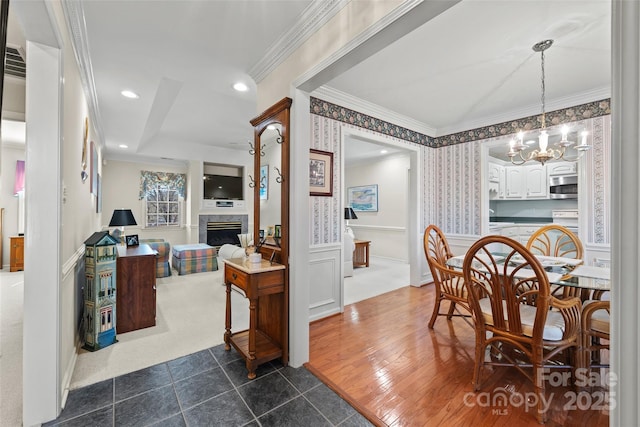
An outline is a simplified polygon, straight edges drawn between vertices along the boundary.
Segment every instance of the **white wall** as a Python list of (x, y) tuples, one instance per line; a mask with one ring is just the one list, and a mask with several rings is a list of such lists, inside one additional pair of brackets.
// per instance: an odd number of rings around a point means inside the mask
[(125, 227), (125, 234), (138, 234), (141, 239), (148, 238), (163, 238), (172, 245), (187, 243), (185, 227), (173, 228), (175, 227), (162, 228), (161, 230), (145, 229), (144, 204), (139, 198), (141, 171), (146, 171), (180, 173), (188, 173), (187, 165), (168, 164), (138, 163), (115, 160), (107, 160), (103, 166), (102, 182), (103, 194), (102, 207), (103, 211), (101, 225), (101, 229), (107, 229), (114, 209), (131, 209), (138, 225), (136, 226)]
[(408, 155), (400, 155), (385, 158), (377, 162), (369, 162), (355, 166), (345, 168), (345, 206), (348, 206), (348, 187), (378, 184), (378, 212), (356, 212), (358, 219), (349, 221), (350, 226), (354, 231), (356, 239), (372, 241), (370, 248), (371, 255), (395, 259), (408, 262), (409, 258), (408, 249), (409, 249), (407, 232), (408, 210), (409, 166), (410, 160)]
[(1, 267), (8, 269), (10, 256), (9, 244), (11, 236), (16, 236), (18, 232), (18, 197), (13, 195), (16, 161), (25, 159), (25, 152), (24, 148), (12, 147), (2, 147), (1, 153), (0, 176), (0, 207), (4, 208), (2, 245), (3, 249), (1, 263)]

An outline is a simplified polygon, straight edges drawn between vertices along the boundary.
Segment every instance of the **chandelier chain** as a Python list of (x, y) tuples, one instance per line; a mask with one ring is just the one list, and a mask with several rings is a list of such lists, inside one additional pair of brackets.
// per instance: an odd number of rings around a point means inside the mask
[(542, 121), (541, 125), (542, 129), (546, 129), (545, 98), (545, 59), (544, 50), (541, 50), (541, 94), (542, 114), (541, 121)]

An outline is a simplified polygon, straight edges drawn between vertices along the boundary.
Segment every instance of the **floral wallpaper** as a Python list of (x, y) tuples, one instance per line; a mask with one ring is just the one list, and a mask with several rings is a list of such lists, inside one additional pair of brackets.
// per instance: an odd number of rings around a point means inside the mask
[(159, 185), (165, 186), (178, 191), (179, 195), (186, 200), (186, 181), (187, 177), (186, 174), (165, 172), (141, 171), (139, 199), (142, 200), (146, 198), (146, 195), (149, 190)]
[[(334, 152), (334, 182), (333, 197), (310, 197), (312, 221), (311, 245), (340, 241), (340, 211), (341, 189), (337, 188), (340, 168), (340, 136), (342, 127), (355, 127), (408, 143), (422, 145), (423, 161), (423, 199), (422, 214), (423, 224), (436, 223), (447, 233), (466, 235), (481, 235), (481, 199), (478, 195), (481, 189), (481, 156), (482, 144), (504, 135), (512, 134), (521, 129), (530, 130), (540, 128), (539, 115), (434, 138), (316, 98), (311, 98), (311, 148)], [(593, 149), (585, 156), (585, 173), (594, 179), (589, 182), (589, 194), (595, 194), (593, 216), (588, 222), (595, 225), (589, 232), (588, 243), (609, 244), (610, 174), (606, 166), (610, 163), (610, 100), (606, 99), (546, 113), (548, 126), (578, 121), (592, 136)]]

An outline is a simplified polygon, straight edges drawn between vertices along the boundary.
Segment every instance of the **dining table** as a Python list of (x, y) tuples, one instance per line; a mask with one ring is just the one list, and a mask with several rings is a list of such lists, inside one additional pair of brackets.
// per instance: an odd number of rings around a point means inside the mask
[[(574, 258), (534, 255), (538, 260), (546, 272), (550, 285), (577, 288), (583, 290), (583, 300), (590, 298), (594, 290), (600, 294), (611, 290), (610, 269), (605, 267), (584, 265), (583, 260)], [(458, 269), (462, 269), (465, 255), (460, 255), (449, 258), (445, 263), (449, 266)], [(490, 254), (496, 262), (503, 263), (506, 258), (506, 254), (498, 252)], [(524, 278), (529, 274), (533, 275), (533, 270), (524, 268), (517, 271), (517, 276)], [(512, 261), (515, 257), (516, 262), (511, 262), (512, 268), (516, 268), (518, 264), (518, 258), (515, 256), (510, 258)]]

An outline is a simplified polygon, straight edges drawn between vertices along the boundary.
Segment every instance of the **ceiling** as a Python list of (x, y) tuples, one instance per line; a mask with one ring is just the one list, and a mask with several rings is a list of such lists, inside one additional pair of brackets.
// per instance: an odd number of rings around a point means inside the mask
[[(76, 4), (85, 20), (86, 60), (91, 67), (97, 115), (107, 157), (138, 155), (182, 159), (202, 158), (209, 147), (246, 150), (253, 131), (248, 121), (256, 115), (256, 83), (309, 35), (349, 1), (345, 0), (291, 0), (145, 1), (83, 0), (64, 4)], [(540, 56), (530, 48), (537, 42), (549, 38), (556, 40), (546, 54), (546, 102), (548, 111), (610, 96), (610, 0), (581, 1), (463, 0), (433, 19), (330, 81), (320, 90), (350, 100), (361, 110), (392, 112), (396, 123), (403, 121), (420, 124), (416, 130), (436, 136), (540, 113)], [(140, 94), (139, 99), (126, 99), (119, 93), (126, 88)], [(232, 85), (239, 80), (249, 85), (248, 92), (235, 92)], [(361, 146), (348, 156), (365, 150)]]

